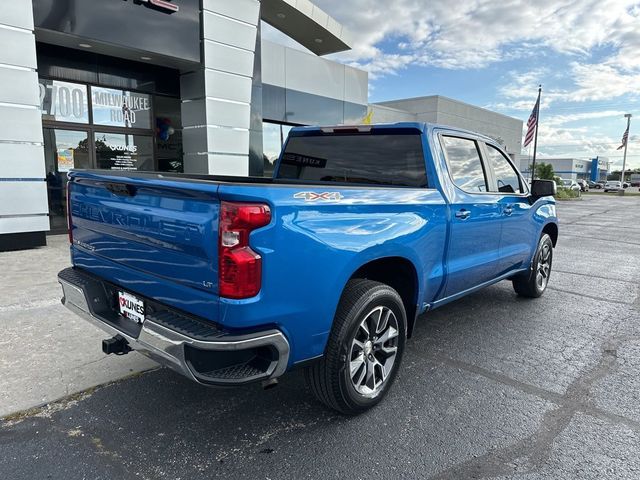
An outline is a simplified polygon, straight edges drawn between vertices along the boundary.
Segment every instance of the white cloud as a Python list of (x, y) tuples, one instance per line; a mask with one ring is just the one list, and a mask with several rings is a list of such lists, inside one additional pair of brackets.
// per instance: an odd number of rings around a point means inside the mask
[[(342, 61), (366, 69), (376, 76), (394, 74), (411, 65), (425, 65), (451, 69), (481, 68), (493, 63), (520, 58), (531, 58), (539, 62), (549, 50), (564, 53), (573, 58), (565, 71), (553, 73), (571, 78), (576, 87), (563, 91), (545, 91), (544, 102), (602, 100), (629, 94), (637, 96), (640, 82), (640, 5), (637, 0), (539, 0), (535, 2), (520, 0), (458, 0), (454, 5), (444, 0), (313, 0), (316, 4), (345, 25), (354, 37), (353, 50), (332, 56)], [(535, 85), (549, 79), (550, 71), (542, 69), (534, 72), (521, 72), (512, 85), (504, 86), (500, 93), (511, 100), (515, 109), (525, 109), (524, 101), (535, 97)], [(592, 51), (597, 47), (608, 47), (615, 52), (611, 58), (592, 60)], [(265, 28), (265, 38), (276, 38), (294, 44), (269, 28)]]
[[(635, 1), (623, 0), (541, 0), (534, 2), (519, 0), (494, 1), (480, 0), (458, 0), (454, 6), (451, 2), (426, 0), (389, 0), (382, 2), (370, 0), (315, 0), (316, 4), (335, 17), (349, 28), (355, 39), (353, 51), (340, 58), (361, 62), (363, 66), (388, 53), (380, 51), (380, 42), (393, 39), (408, 56), (404, 59), (409, 63), (421, 63), (449, 68), (479, 67), (508, 58), (542, 53), (536, 46), (545, 46), (560, 52), (585, 55), (595, 46), (607, 44), (622, 45), (629, 42), (640, 46), (638, 17), (640, 13)], [(512, 47), (525, 42), (524, 48)], [(613, 30), (619, 33), (612, 38)]]
[[(505, 73), (506, 83), (500, 86), (496, 80), (496, 100), (486, 106), (506, 113), (521, 112), (525, 121), (535, 102), (537, 83), (545, 84), (542, 100), (543, 121), (539, 142), (544, 152), (560, 151), (587, 156), (600, 153), (618, 157), (622, 154), (615, 149), (619, 140), (575, 124), (598, 119), (607, 124), (640, 97), (640, 0), (539, 0), (535, 2), (520, 0), (460, 0), (454, 2), (439, 0), (312, 0), (320, 7), (346, 26), (354, 37), (353, 50), (330, 56), (336, 59), (369, 70), (372, 80), (379, 76), (396, 74), (410, 66), (431, 66), (449, 69), (475, 69), (509, 60), (526, 59), (530, 65), (544, 65), (546, 56), (553, 52), (567, 55), (566, 67), (562, 69), (540, 68)], [(640, 152), (630, 143), (630, 155), (637, 155), (635, 163), (640, 159)], [(273, 35), (267, 31), (265, 37)]]

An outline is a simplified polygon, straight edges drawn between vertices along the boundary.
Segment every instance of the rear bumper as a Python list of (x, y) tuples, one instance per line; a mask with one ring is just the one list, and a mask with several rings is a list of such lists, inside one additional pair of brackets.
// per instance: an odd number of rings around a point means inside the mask
[(71, 311), (102, 329), (110, 335), (123, 337), (131, 349), (136, 350), (199, 383), (224, 386), (237, 385), (279, 377), (286, 371), (289, 358), (289, 344), (285, 336), (277, 329), (242, 335), (233, 335), (219, 329), (213, 323), (199, 320), (153, 302), (154, 307), (141, 326), (123, 318), (117, 313), (113, 292), (117, 287), (77, 268), (67, 268), (57, 275), (63, 291), (62, 303)]

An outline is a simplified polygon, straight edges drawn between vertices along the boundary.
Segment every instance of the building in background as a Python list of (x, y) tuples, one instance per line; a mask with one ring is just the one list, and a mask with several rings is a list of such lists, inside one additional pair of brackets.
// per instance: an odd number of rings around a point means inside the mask
[[(595, 181), (606, 181), (607, 176), (610, 172), (610, 160), (606, 157), (597, 157), (593, 159), (567, 158), (543, 157), (537, 157), (537, 163), (544, 163), (551, 164), (556, 175), (564, 179), (569, 179), (576, 180), (581, 179)], [(527, 177), (531, 176), (530, 166), (531, 162), (531, 158), (522, 154), (519, 158), (519, 166), (522, 173)]]
[[(485, 133), (504, 145), (509, 152), (519, 152), (523, 122), (442, 97), (401, 100), (368, 106), (368, 73), (321, 57), (351, 48), (350, 34), (343, 26), (308, 0), (15, 0), (4, 4), (0, 12), (0, 128), (0, 251), (44, 245), (47, 233), (66, 233), (66, 174), (73, 168), (194, 173), (228, 175), (270, 175), (289, 129), (294, 125), (360, 123), (369, 118), (375, 122), (418, 121), (438, 122)], [(268, 23), (306, 48), (306, 52), (261, 40), (261, 21)]]
[(382, 102), (371, 105), (373, 123), (393, 121), (416, 121), (442, 124), (460, 128), (480, 133), (492, 138), (502, 145), (513, 158), (521, 152), (523, 124), (521, 120), (445, 97), (438, 95)]
[[(66, 232), (66, 173), (73, 168), (94, 168), (110, 170), (169, 171), (231, 175), (264, 175), (265, 157), (273, 158), (272, 136), (286, 133), (286, 124), (350, 122), (367, 114), (367, 72), (328, 61), (318, 56), (350, 49), (349, 33), (337, 22), (308, 0), (196, 0), (150, 1), (123, 0), (83, 1), (70, 0), (17, 0), (4, 4), (0, 12), (0, 121), (0, 251), (45, 244), (45, 232)], [(311, 55), (260, 40), (260, 20), (268, 22), (307, 48)]]

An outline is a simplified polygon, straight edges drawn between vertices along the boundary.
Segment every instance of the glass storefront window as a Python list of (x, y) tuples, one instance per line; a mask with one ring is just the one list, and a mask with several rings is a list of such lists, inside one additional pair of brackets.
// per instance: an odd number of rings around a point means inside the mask
[(122, 90), (99, 87), (91, 87), (93, 123), (99, 125), (129, 128), (148, 129), (152, 129), (151, 118), (151, 104), (150, 95)]
[(182, 139), (181, 110), (181, 99), (160, 96), (156, 96), (154, 103), (155, 127), (156, 149), (157, 166), (159, 171), (174, 172), (183, 172), (184, 166), (183, 162)]
[(150, 171), (154, 171), (153, 150), (153, 136), (106, 133), (97, 133), (95, 135), (95, 144), (97, 168), (109, 170), (129, 170)]
[(40, 101), (40, 105), (43, 120), (76, 123), (89, 123), (87, 86), (85, 85), (54, 80), (39, 79)]
[(47, 187), (51, 228), (52, 232), (57, 233), (66, 231), (66, 194), (67, 172), (73, 168), (90, 168), (88, 141), (88, 135), (86, 131), (77, 131), (47, 128), (43, 128)]
[(267, 122), (263, 122), (263, 145), (264, 167), (264, 177), (272, 177), (273, 175), (275, 163), (279, 156), (288, 134), (292, 127), (288, 125)]

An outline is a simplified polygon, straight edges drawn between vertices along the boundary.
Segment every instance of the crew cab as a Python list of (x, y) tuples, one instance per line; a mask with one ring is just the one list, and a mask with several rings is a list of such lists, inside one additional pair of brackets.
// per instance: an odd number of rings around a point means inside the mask
[(406, 344), (420, 315), (501, 280), (510, 280), (519, 296), (539, 297), (547, 288), (558, 231), (553, 181), (534, 180), (530, 188), (501, 147), (492, 138), (448, 127), (415, 122), (353, 127), (300, 127), (291, 130), (271, 179), (198, 175), (74, 170), (68, 177), (68, 212), (72, 267), (59, 272), (66, 307), (110, 333), (101, 346), (106, 354), (123, 354), (135, 349), (203, 385), (227, 386), (258, 382), (270, 387), (287, 371), (303, 367), (311, 389), (324, 404), (346, 414), (358, 414), (379, 402), (389, 389), (399, 369)]

